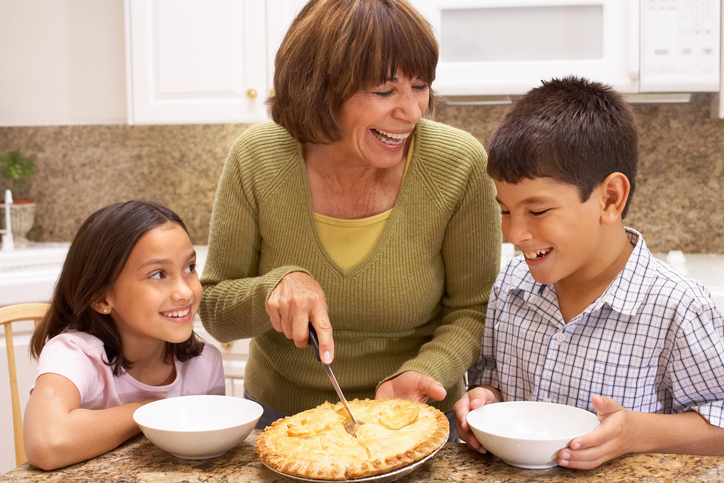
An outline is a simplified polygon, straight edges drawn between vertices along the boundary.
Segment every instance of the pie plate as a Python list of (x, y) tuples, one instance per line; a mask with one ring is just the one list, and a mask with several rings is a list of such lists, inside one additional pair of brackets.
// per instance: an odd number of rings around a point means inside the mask
[(345, 481), (357, 483), (367, 482), (384, 483), (395, 481), (411, 473), (421, 465), (434, 456), (444, 445), (447, 441), (447, 437), (440, 446), (431, 453), (423, 458), (404, 467), (383, 474), (367, 477), (345, 480), (330, 480), (306, 478), (281, 472), (268, 466), (262, 461), (267, 468), (276, 473), (283, 476), (300, 481), (316, 483), (324, 481)]

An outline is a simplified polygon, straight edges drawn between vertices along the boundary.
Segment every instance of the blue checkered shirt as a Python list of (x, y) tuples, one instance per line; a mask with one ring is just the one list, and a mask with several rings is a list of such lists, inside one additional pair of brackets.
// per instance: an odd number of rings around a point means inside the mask
[(627, 409), (653, 413), (680, 413), (693, 409), (714, 425), (724, 428), (724, 330), (721, 316), (707, 289), (652, 256), (640, 234), (626, 227), (627, 235), (635, 248), (624, 268), (596, 301), (566, 324), (561, 317), (554, 286), (540, 284), (533, 279), (522, 256), (516, 257), (499, 274), (489, 300), (480, 358), (469, 370), (469, 385), (492, 385), (500, 390), (504, 400), (540, 400), (576, 406), (595, 412), (590, 399), (596, 394), (611, 397)]

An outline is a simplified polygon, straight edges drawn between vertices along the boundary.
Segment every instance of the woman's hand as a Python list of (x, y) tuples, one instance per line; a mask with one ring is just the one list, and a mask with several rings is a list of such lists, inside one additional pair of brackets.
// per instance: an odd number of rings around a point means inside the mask
[(559, 451), (558, 465), (571, 468), (588, 469), (594, 468), (609, 460), (629, 452), (636, 436), (636, 412), (625, 409), (613, 399), (600, 396), (593, 396), (592, 403), (601, 422), (597, 428), (587, 434), (572, 440), (569, 447)]
[(473, 410), (492, 403), (499, 402), (502, 398), (499, 392), (491, 387), (484, 386), (474, 388), (465, 393), (461, 399), (454, 404), (453, 411), (455, 418), (455, 425), (459, 438), (467, 443), (468, 447), (481, 453), (486, 453), (487, 451), (476, 438), (468, 424), (467, 419), (468, 413)]
[(321, 360), (326, 364), (330, 364), (334, 356), (334, 344), (332, 334), (332, 329), (328, 316), (328, 308), (325, 295), (319, 283), (309, 275), (303, 272), (292, 272), (284, 276), (272, 292), (267, 302), (266, 311), (270, 318), (271, 324), (276, 331), (282, 333), (289, 339), (293, 340), (297, 347), (304, 348), (308, 346), (308, 323), (312, 323), (316, 330), (319, 342)]
[(430, 398), (440, 401), (444, 399), (446, 395), (446, 391), (442, 385), (433, 378), (414, 371), (406, 371), (396, 377), (381, 384), (377, 390), (375, 398), (378, 399), (401, 398), (426, 403), (429, 397)]

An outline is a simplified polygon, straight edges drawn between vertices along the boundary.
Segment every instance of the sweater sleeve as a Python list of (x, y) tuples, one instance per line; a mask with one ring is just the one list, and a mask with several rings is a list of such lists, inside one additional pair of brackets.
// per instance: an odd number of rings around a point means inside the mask
[[(501, 241), (499, 208), (495, 199), (495, 187), (486, 172), (486, 154), (481, 144), (469, 135), (459, 141), (460, 155), (472, 158), (461, 164), (470, 167), (464, 192), (445, 230), (442, 251), (445, 268), (445, 288), (442, 323), (435, 331), (431, 340), (422, 346), (417, 357), (403, 364), (391, 378), (403, 372), (412, 370), (431, 376), (448, 388), (459, 382), (466, 371), (479, 357), (487, 304), (491, 289), (500, 268), (500, 251)], [(439, 150), (450, 150), (449, 146), (440, 146)]]
[(201, 279), (203, 295), (199, 311), (204, 328), (218, 341), (225, 342), (257, 336), (272, 328), (266, 309), (266, 301), (273, 290), (286, 274), (296, 271), (307, 271), (300, 267), (292, 266), (282, 266), (260, 275), (258, 268), (262, 241), (259, 226), (257, 195), (251, 188), (250, 181), (242, 176), (241, 164), (254, 157), (254, 136), (244, 133), (234, 144), (225, 163), (218, 186), (212, 214), (207, 257)]

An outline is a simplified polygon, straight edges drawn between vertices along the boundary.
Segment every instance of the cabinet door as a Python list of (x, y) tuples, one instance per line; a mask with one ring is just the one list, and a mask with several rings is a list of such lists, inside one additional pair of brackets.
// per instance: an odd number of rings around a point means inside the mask
[(266, 2), (258, 0), (126, 0), (126, 42), (129, 124), (229, 123), (246, 123), (267, 120), (265, 102), (269, 90), (267, 75), (269, 71), (266, 34)]
[(301, 10), (308, 0), (266, 0), (268, 14), (267, 29), (267, 34), (269, 77), (269, 87), (273, 88), (273, 82), (274, 62), (277, 51), (289, 27), (294, 19)]

